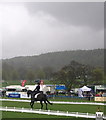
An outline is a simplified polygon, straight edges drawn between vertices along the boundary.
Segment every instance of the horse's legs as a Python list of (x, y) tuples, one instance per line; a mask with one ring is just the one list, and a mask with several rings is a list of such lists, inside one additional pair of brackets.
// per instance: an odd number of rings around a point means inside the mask
[(33, 110), (34, 101), (32, 101), (31, 100), (30, 105)]
[(41, 106), (41, 110), (43, 108), (43, 104), (41, 100), (40, 102)]
[(46, 110), (48, 110), (46, 100), (44, 102), (46, 105)]

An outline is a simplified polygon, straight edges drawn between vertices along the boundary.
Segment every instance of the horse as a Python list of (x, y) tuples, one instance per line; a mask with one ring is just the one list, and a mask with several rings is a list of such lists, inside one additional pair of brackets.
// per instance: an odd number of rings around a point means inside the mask
[[(35, 102), (36, 101), (40, 101), (41, 107), (42, 110), (43, 106), (43, 102), (42, 104), (43, 100), (46, 105), (46, 110), (48, 110), (47, 105), (47, 101), (50, 105), (54, 104), (49, 102), (46, 94), (43, 94), (43, 91), (39, 91), (39, 93), (37, 93), (37, 96), (36, 94), (36, 91), (34, 91), (28, 90), (27, 93), (28, 98), (30, 94), (31, 96), (31, 100), (30, 105), (33, 110), (34, 101)], [(38, 97), (35, 98), (35, 95)]]

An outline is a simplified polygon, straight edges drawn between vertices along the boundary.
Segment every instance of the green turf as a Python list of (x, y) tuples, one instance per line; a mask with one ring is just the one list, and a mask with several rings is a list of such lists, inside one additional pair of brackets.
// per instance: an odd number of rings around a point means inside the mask
[[(35, 120), (38, 120), (38, 118), (44, 118), (39, 120), (49, 120), (49, 119), (52, 120), (53, 119), (53, 120), (62, 120), (62, 119), (65, 120), (66, 119), (66, 120), (85, 120), (86, 119), (86, 120), (95, 120), (95, 119), (87, 119), (87, 118), (76, 118), (76, 117), (68, 117), (66, 116), (66, 117), (64, 116), (41, 115), (41, 114), (32, 114), (32, 113), (18, 113), (18, 112), (2, 112), (3, 116), (2, 116), (3, 118), (15, 118), (14, 120), (20, 120), (20, 119), (16, 119), (16, 118), (24, 118), (23, 120), (25, 120), (25, 118), (35, 118)], [(44, 119), (45, 117), (46, 119)], [(57, 118), (57, 119), (56, 119)], [(67, 119), (66, 118), (67, 118)], [(13, 119), (12, 119), (13, 120)], [(27, 119), (28, 120), (28, 119)]]
[[(94, 102), (99, 103), (106, 103), (106, 100), (105, 102), (103, 101), (94, 101), (94, 99), (93, 99), (90, 101), (85, 98), (66, 98), (58, 97), (54, 97), (52, 98), (48, 98), (50, 102), (51, 101), (59, 101), (72, 102), (92, 102), (96, 103)], [(31, 100), (28, 98), (17, 98), (19, 100)], [(17, 99), (15, 98), (13, 98), (3, 97), (3, 99)]]
[(39, 116), (39, 114), (31, 113), (26, 113), (12, 112), (2, 112), (2, 117), (5, 118), (50, 118), (48, 117), (53, 118), (70, 118), (66, 116), (66, 117), (62, 116), (58, 116), (46, 115), (41, 114), (43, 115), (40, 114)]
[[(62, 111), (77, 112), (91, 113), (95, 114), (95, 113), (97, 109), (97, 107), (100, 107), (103, 112), (104, 110), (104, 106), (90, 105), (74, 105), (58, 104), (54, 104), (51, 106), (52, 105), (48, 105), (48, 109), (58, 111), (56, 110)], [(69, 118), (67, 119), (71, 118), (71, 120), (80, 120), (84, 120), (87, 118), (75, 118), (75, 117), (72, 119), (72, 117), (59, 116), (45, 115), (38, 114), (26, 113), (10, 112), (2, 112), (2, 117), (5, 118)], [(15, 107), (19, 107), (19, 108), (23, 107), (26, 108), (30, 108), (30, 107), (29, 103), (25, 102), (16, 102), (10, 101), (6, 102), (8, 101), (3, 101), (2, 104), (2, 106)], [(40, 108), (40, 104), (39, 103), (35, 103), (34, 105), (34, 109), (38, 109)], [(93, 120), (95, 119), (86, 119), (88, 120)], [(44, 104), (44, 108), (45, 110), (45, 106)]]
[[(82, 98), (64, 98), (58, 97), (60, 98), (55, 97), (53, 98), (48, 98), (50, 102), (51, 101), (59, 101), (72, 102), (95, 102), (93, 99), (90, 101), (85, 98), (80, 99)], [(28, 98), (14, 98), (2, 97), (2, 99), (12, 99), (25, 100), (31, 100)], [(99, 101), (99, 103), (100, 103), (100, 102)], [(103, 101), (103, 103), (104, 103), (104, 102)]]
[(94, 102), (93, 98), (91, 101), (90, 101), (85, 98), (67, 98), (59, 97), (55, 97), (53, 98), (49, 98), (49, 100), (54, 101), (59, 101), (72, 102)]
[[(100, 107), (101, 111), (104, 111), (104, 106), (92, 105), (81, 105), (69, 104), (71, 105), (67, 104), (53, 104), (52, 106), (48, 104), (48, 109), (58, 111), (56, 110), (63, 111), (76, 112), (91, 113), (95, 114), (95, 112), (96, 112), (98, 107)], [(2, 106), (15, 107), (19, 107), (19, 108), (23, 107), (26, 108), (30, 108), (30, 104), (25, 102), (14, 102), (10, 101), (6, 102), (8, 101), (3, 101), (2, 104)], [(40, 109), (40, 104), (39, 103), (35, 103), (34, 105), (34, 109)], [(44, 110), (45, 108), (45, 103), (43, 108)]]

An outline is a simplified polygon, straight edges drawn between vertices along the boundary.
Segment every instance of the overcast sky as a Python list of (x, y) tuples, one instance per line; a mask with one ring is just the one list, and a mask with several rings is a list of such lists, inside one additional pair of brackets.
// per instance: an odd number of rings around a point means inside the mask
[(84, 2), (63, 2), (54, 2), (50, 3), (48, 2), (42, 3), (32, 2), (24, 3), (20, 2), (22, 3), (6, 3), (0, 4), (0, 15), (2, 19), (0, 22), (0, 26), (2, 26), (2, 58), (10, 58), (18, 56), (27, 56), (38, 55), (44, 53), (58, 51), (70, 50), (87, 49), (91, 49), (104, 48), (104, 3), (96, 2), (88, 2), (90, 3)]

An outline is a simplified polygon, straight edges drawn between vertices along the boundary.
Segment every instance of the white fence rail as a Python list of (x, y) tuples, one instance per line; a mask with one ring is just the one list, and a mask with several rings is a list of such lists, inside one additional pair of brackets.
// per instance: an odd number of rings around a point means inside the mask
[[(58, 111), (48, 110), (49, 111), (45, 110), (39, 110), (41, 109), (37, 110), (38, 109), (34, 110), (26, 108), (22, 108), (10, 107), (0, 107), (0, 111), (6, 111), (21, 112), (32, 113), (43, 114), (52, 115), (67, 116), (79, 117), (88, 118), (96, 118), (96, 114), (86, 113), (73, 112), (69, 112), (67, 111), (68, 112), (64, 111), (66, 112), (62, 111)], [(98, 103), (84, 102), (70, 102), (56, 101), (51, 101), (52, 103), (59, 104), (82, 104), (97, 105), (106, 105), (105, 103)], [(26, 102), (30, 102), (30, 100), (24, 100), (10, 99), (0, 99), (0, 101), (11, 101)], [(104, 119), (106, 119), (106, 116), (104, 116)]]
[[(71, 102), (57, 101), (49, 101), (56, 104), (81, 104), (94, 105), (104, 105), (102, 106), (106, 105), (106, 103), (102, 103), (92, 102)], [(0, 99), (0, 101), (8, 101), (21, 102), (30, 102), (32, 100), (24, 100), (10, 99)]]
[[(44, 114), (51, 115), (64, 116), (78, 117), (89, 118), (96, 118), (96, 114), (86, 113), (72, 112), (70, 112), (66, 111), (68, 112), (60, 111), (47, 110), (35, 109), (37, 110), (32, 109), (24, 108), (8, 107), (7, 106), (5, 107), (0, 107), (0, 111), (9, 111), (16, 112), (20, 112), (25, 113), (23, 112), (27, 113), (31, 113)], [(106, 119), (106, 117), (103, 118)]]

